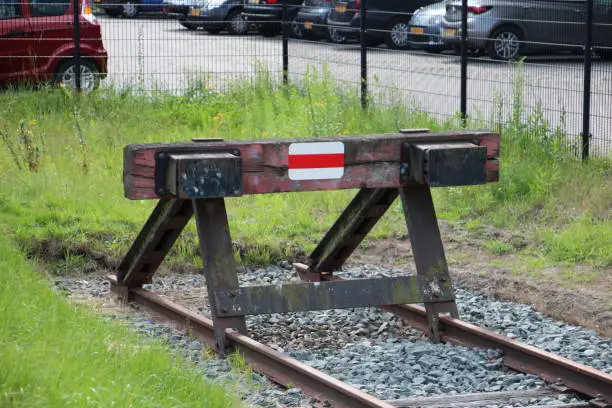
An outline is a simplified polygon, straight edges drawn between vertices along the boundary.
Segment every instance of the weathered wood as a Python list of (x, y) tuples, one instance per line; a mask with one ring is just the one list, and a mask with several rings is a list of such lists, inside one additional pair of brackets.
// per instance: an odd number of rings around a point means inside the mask
[(246, 324), (243, 316), (237, 317), (221, 317), (215, 305), (219, 303), (215, 297), (215, 291), (219, 289), (226, 290), (236, 290), (239, 286), (236, 269), (225, 203), (223, 198), (192, 200), (193, 210), (195, 214), (201, 254), (206, 281), (212, 320), (213, 320), (218, 353), (222, 355), (227, 353), (227, 341), (225, 333), (226, 329), (232, 328), (243, 334), (247, 334)]
[[(396, 188), (400, 186), (400, 169), (402, 145), (406, 143), (423, 142), (430, 143), (456, 141), (467, 141), (487, 147), (487, 181), (494, 181), (498, 180), (498, 170), (499, 134), (482, 131), (466, 131), (462, 132), (450, 132), (409, 134), (395, 133), (371, 135), (302, 139), (284, 139), (252, 141), (231, 141), (204, 143), (178, 143), (136, 144), (128, 145), (124, 151), (124, 193), (128, 199), (151, 199), (162, 198), (155, 192), (155, 176), (156, 154), (161, 151), (194, 153), (224, 151), (235, 149), (241, 154), (243, 170), (243, 194), (257, 194), (283, 192), (349, 189), (356, 188)], [(305, 142), (335, 141), (344, 143), (344, 171), (342, 177), (336, 179), (320, 180), (291, 180), (288, 176), (288, 153), (289, 145), (296, 142)]]
[(386, 402), (399, 408), (413, 408), (417, 407), (426, 408), (443, 408), (466, 407), (480, 407), (490, 405), (500, 405), (523, 401), (535, 398), (542, 398), (556, 395), (557, 394), (546, 388), (540, 389), (494, 392), (472, 393), (434, 396), (428, 397), (415, 397), (392, 400), (386, 400)]
[(315, 249), (310, 256), (310, 266), (309, 273), (318, 274), (322, 272), (333, 272), (342, 266), (346, 260), (393, 203), (398, 194), (398, 189), (361, 189), (355, 196)]
[(117, 271), (117, 279), (120, 285), (126, 285), (132, 287), (139, 286), (146, 283), (150, 283), (151, 278), (192, 216), (191, 202), (185, 200), (165, 199), (160, 200), (120, 264)]
[[(402, 188), (400, 193), (414, 257), (417, 274), (429, 280), (438, 279), (449, 284), (453, 291), (444, 251), (430, 188), (424, 184), (418, 186)], [(431, 303), (425, 302), (430, 330), (430, 339), (437, 344), (440, 340), (438, 324), (439, 313), (449, 312), (453, 317), (458, 317), (458, 311), (454, 299), (446, 303)]]
[(345, 281), (287, 284), (242, 287), (238, 289), (228, 289), (222, 288), (214, 290), (215, 309), (220, 316), (237, 316), (296, 312), (314, 310), (355, 308), (396, 304), (404, 304), (446, 301), (454, 298), (448, 282), (428, 281), (416, 276), (405, 276), (401, 277), (347, 280)]

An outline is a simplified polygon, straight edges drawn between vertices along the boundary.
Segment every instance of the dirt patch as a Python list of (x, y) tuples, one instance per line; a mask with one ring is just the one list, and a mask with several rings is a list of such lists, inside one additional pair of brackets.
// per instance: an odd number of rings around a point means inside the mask
[[(560, 267), (554, 266), (529, 270), (516, 254), (497, 255), (483, 247), (479, 239), (466, 239), (464, 234), (460, 233), (453, 238), (444, 239), (445, 250), (453, 283), (464, 288), (481, 292), (499, 299), (531, 305), (538, 311), (552, 318), (591, 329), (606, 337), (612, 337), (612, 268), (602, 270), (585, 266)], [(414, 271), (413, 259), (410, 243), (406, 238), (393, 238), (368, 243), (356, 251), (347, 265), (367, 263)], [(504, 241), (524, 242), (506, 231), (497, 235)], [(441, 223), (442, 234), (447, 235), (449, 227)], [(590, 277), (581, 282), (583, 276)]]

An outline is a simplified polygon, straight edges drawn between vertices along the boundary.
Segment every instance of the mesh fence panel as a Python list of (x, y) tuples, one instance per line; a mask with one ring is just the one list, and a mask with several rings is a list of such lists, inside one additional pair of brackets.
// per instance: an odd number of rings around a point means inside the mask
[[(226, 90), (238, 80), (251, 82), (264, 73), (273, 82), (300, 80), (311, 69), (326, 70), (336, 84), (359, 93), (364, 87), (364, 74), (369, 94), (379, 104), (398, 103), (442, 120), (459, 115), (464, 99), (469, 123), (490, 127), (518, 116), (532, 124), (533, 137), (549, 137), (538, 133), (539, 125), (564, 133), (568, 147), (580, 155), (584, 130), (591, 134), (589, 154), (608, 155), (612, 152), (612, 99), (612, 0), (592, 0), (592, 17), (588, 9), (589, 2), (483, 0), (476, 3), (469, 0), (465, 9), (461, 0), (403, 2), (396, 0), (127, 0), (76, 0), (76, 15), (72, 0), (0, 0), (0, 83), (4, 86), (19, 81), (74, 85), (76, 68), (80, 67), (82, 88), (96, 87), (179, 93), (200, 89)], [(586, 33), (591, 28), (591, 61), (585, 58)], [(465, 53), (461, 53), (463, 18), (466, 22)], [(466, 88), (462, 90), (462, 62), (466, 65)], [(74, 51), (77, 33), (81, 57)], [(584, 92), (590, 78), (590, 92)]]

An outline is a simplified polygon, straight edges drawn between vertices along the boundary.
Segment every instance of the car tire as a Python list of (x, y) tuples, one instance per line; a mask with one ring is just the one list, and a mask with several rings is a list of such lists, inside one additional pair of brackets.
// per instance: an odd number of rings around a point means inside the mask
[(289, 17), (289, 21), (290, 21), (289, 25), (290, 29), (290, 36), (291, 38), (302, 39), (304, 38), (304, 34), (303, 30), (302, 25), (297, 19), (297, 13)]
[(226, 19), (227, 23), (227, 30), (230, 34), (235, 35), (244, 35), (248, 33), (249, 27), (248, 23), (242, 14), (242, 11), (238, 9), (239, 10), (234, 10), (229, 13)]
[(327, 32), (327, 39), (333, 43), (340, 44), (344, 44), (348, 42), (348, 37), (340, 33), (337, 29), (331, 26), (329, 26)]
[(409, 32), (410, 34), (409, 24), (409, 20), (404, 17), (400, 17), (392, 20), (387, 29), (389, 30), (385, 34), (384, 42), (389, 48), (394, 49), (407, 49), (410, 44)]
[[(98, 88), (100, 83), (100, 77), (98, 67), (90, 61), (82, 59), (80, 64), (81, 78), (81, 89), (84, 91), (89, 92)], [(62, 84), (66, 87), (70, 86), (74, 90), (76, 87), (74, 75), (76, 70), (76, 60), (72, 59), (60, 65), (55, 75), (55, 83), (59, 85)]]
[(133, 19), (137, 17), (139, 13), (139, 5), (136, 1), (132, 0), (128, 0), (122, 5), (122, 9), (121, 13), (124, 17)]
[(518, 59), (521, 54), (522, 48), (523, 34), (518, 28), (511, 26), (504, 26), (495, 30), (488, 40), (486, 48), (488, 55), (493, 59), (510, 61)]

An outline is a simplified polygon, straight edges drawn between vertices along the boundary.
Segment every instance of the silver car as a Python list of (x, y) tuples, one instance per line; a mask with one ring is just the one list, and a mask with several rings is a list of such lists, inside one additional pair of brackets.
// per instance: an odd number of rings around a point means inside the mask
[[(581, 53), (585, 35), (586, 2), (582, 0), (468, 0), (468, 17), (467, 28), (468, 46), (469, 50), (484, 51), (493, 59), (511, 60), (527, 53), (546, 51), (569, 50)], [(612, 35), (612, 0), (594, 0), (593, 21), (593, 42), (597, 53), (603, 58), (610, 58), (612, 53)], [(456, 47), (460, 43), (462, 7), (460, 0), (446, 0), (446, 12), (442, 21), (440, 34), (443, 42)]]
[(417, 9), (413, 14), (409, 23), (409, 39), (411, 44), (416, 47), (431, 53), (438, 53), (444, 51), (446, 48), (440, 36), (440, 30), (442, 19), (446, 11), (446, 2), (439, 2)]

